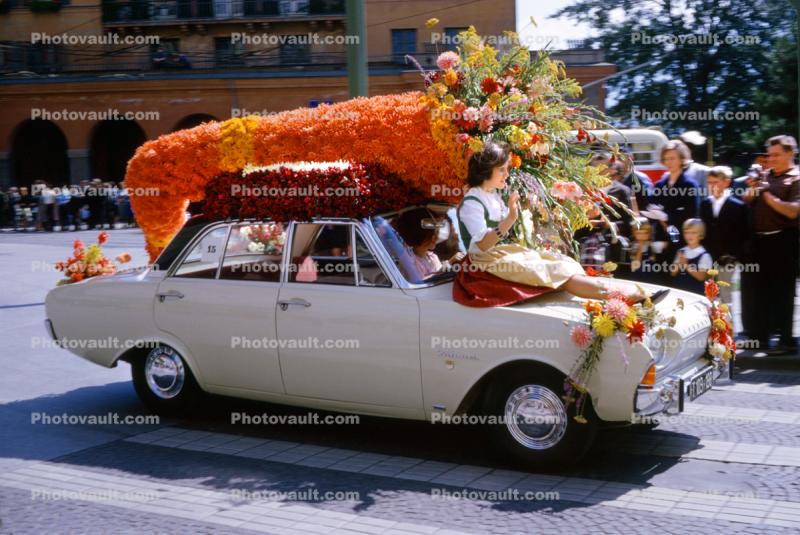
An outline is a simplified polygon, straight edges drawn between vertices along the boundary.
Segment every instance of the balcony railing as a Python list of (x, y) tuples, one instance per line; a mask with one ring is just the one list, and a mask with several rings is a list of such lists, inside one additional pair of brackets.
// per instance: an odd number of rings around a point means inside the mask
[[(91, 51), (59, 47), (55, 45), (44, 47), (8, 41), (0, 49), (0, 75), (5, 79), (43, 76), (48, 75), (85, 75), (109, 78), (116, 76), (168, 73), (174, 76), (189, 75), (194, 73), (234, 71), (268, 73), (288, 73), (295, 75), (317, 71), (346, 71), (346, 55), (345, 51), (315, 52), (303, 47), (287, 47), (262, 50), (245, 50), (225, 48), (207, 52), (198, 51), (183, 53), (162, 49), (154, 51), (147, 46), (108, 53), (102, 49)], [(368, 63), (371, 71), (390, 71), (416, 70), (415, 64), (406, 61), (404, 56), (398, 55), (369, 56)], [(424, 69), (435, 68), (436, 54), (423, 53), (413, 55)]]
[(125, 0), (123, 1), (103, 1), (103, 23), (151, 22), (155, 23), (168, 21), (201, 20), (222, 20), (256, 18), (285, 17), (343, 16), (345, 12), (344, 7), (344, 0)]

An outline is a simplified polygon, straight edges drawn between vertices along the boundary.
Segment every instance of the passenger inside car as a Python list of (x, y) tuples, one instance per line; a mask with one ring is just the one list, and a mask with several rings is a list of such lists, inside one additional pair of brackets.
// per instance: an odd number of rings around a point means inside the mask
[(437, 218), (428, 208), (418, 208), (401, 213), (394, 221), (393, 225), (402, 239), (410, 256), (411, 262), (404, 266), (405, 276), (412, 282), (422, 282), (427, 278), (440, 272), (449, 270), (451, 265), (461, 260), (465, 255), (459, 251), (446, 260), (441, 261), (434, 251), (440, 240), (440, 230), (444, 229), (444, 234), (447, 234), (448, 225), (444, 218)]

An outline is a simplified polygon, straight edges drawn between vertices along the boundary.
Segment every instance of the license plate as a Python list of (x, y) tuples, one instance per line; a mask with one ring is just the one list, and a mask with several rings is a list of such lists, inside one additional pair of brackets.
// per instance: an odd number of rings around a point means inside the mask
[(714, 368), (705, 371), (689, 379), (686, 391), (689, 400), (692, 401), (712, 388), (714, 375)]

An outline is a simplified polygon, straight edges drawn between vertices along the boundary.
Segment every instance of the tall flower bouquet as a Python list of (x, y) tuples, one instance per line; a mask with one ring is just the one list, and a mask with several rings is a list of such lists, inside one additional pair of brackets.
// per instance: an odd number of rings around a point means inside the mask
[(581, 88), (575, 80), (567, 78), (563, 64), (550, 58), (548, 52), (538, 52), (534, 58), (513, 32), (506, 32), (511, 47), (503, 53), (484, 43), (471, 26), (459, 35), (461, 46), (455, 51), (447, 51), (437, 56), (438, 71), (422, 72), (427, 90), (421, 100), (429, 110), (434, 138), (445, 153), (466, 155), (479, 151), (487, 141), (507, 143), (511, 149), (512, 168), (508, 191), (519, 191), (527, 201), (513, 230), (514, 238), (523, 245), (536, 248), (569, 245), (567, 252), (577, 252), (572, 236), (575, 231), (590, 224), (588, 214), (598, 203), (615, 213), (626, 208), (602, 192), (602, 188), (611, 184), (600, 168), (589, 165), (593, 152), (599, 150), (613, 152), (612, 160), (622, 157), (617, 148), (587, 130), (609, 126), (600, 111), (590, 106), (568, 102), (581, 94)]

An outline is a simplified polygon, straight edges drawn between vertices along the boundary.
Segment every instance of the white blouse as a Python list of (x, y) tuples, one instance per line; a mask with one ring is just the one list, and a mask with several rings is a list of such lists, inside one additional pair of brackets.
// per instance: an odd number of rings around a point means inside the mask
[(463, 203), (459, 211), (459, 219), (466, 227), (471, 236), (471, 241), (468, 247), (468, 252), (473, 253), (483, 252), (477, 245), (485, 236), (489, 232), (494, 230), (487, 228), (483, 206), (487, 208), (491, 220), (501, 222), (508, 214), (508, 210), (499, 193), (495, 190), (490, 193), (479, 187), (473, 187), (466, 193), (465, 198), (472, 196), (477, 198), (483, 205), (475, 201), (468, 201)]

